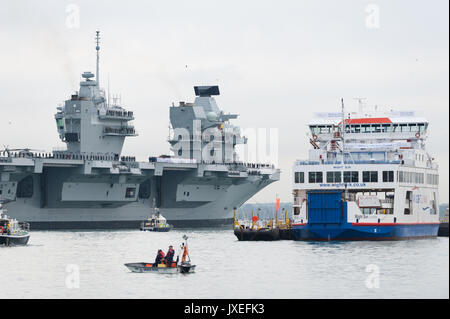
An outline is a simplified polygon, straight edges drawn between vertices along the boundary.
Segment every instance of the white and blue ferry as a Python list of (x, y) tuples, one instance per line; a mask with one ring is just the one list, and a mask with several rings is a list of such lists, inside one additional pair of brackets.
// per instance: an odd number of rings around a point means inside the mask
[(418, 117), (412, 112), (381, 112), (375, 109), (368, 111), (360, 104), (359, 112), (345, 113), (342, 102), (342, 113), (322, 114), (308, 124), (310, 141), (309, 159), (296, 161), (293, 168), (293, 235), (296, 240), (389, 240), (415, 238), (425, 238), (437, 236), (439, 225), (438, 202), (438, 166), (433, 157), (428, 154), (425, 148), (425, 142), (429, 133), (428, 122), (425, 118)]

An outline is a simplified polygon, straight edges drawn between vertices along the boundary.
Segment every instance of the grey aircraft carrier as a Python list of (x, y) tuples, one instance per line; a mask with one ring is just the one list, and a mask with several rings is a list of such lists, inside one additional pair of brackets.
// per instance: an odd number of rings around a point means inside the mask
[(231, 223), (234, 208), (238, 207), (266, 186), (279, 179), (280, 171), (272, 165), (243, 163), (238, 160), (234, 146), (248, 142), (237, 126), (231, 125), (230, 120), (238, 117), (234, 114), (226, 114), (218, 108), (214, 96), (219, 95), (219, 88), (215, 86), (200, 86), (194, 87), (196, 97), (193, 103), (181, 103), (170, 107), (171, 136), (169, 140), (171, 156), (150, 156), (148, 161), (140, 162), (131, 156), (123, 156), (121, 152), (125, 138), (138, 135), (131, 123), (135, 114), (116, 103), (111, 103), (99, 85), (99, 33), (97, 32), (97, 61), (96, 76), (90, 72), (83, 73), (79, 91), (72, 95), (57, 111), (55, 118), (59, 136), (66, 145), (65, 149), (47, 153), (24, 149), (6, 149), (0, 152), (0, 201), (4, 203), (13, 218), (30, 223), (33, 229), (120, 228), (138, 227), (139, 223), (153, 213), (156, 207), (176, 227), (198, 227), (213, 226)]

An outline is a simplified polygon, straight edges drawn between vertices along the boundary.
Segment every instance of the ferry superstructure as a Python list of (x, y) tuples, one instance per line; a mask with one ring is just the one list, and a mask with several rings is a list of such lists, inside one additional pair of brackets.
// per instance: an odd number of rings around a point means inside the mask
[(438, 165), (432, 156), (426, 151), (425, 143), (429, 133), (428, 122), (425, 118), (415, 116), (413, 112), (382, 112), (374, 110), (368, 111), (361, 107), (359, 112), (345, 113), (344, 106), (341, 113), (323, 114), (308, 124), (308, 137), (312, 147), (309, 151), (309, 159), (296, 161), (293, 168), (293, 234), (296, 240), (384, 240), (433, 237), (437, 235), (439, 226), (438, 199)]
[[(169, 108), (170, 112), (171, 135), (168, 140), (172, 156), (150, 156), (148, 161), (138, 162), (134, 156), (124, 156), (121, 151), (126, 138), (138, 135), (132, 123), (136, 114), (118, 103), (111, 103), (99, 83), (99, 35), (97, 31), (97, 75), (84, 71), (80, 85), (80, 89), (58, 108), (55, 116), (57, 132), (65, 147), (51, 152), (44, 152), (27, 149), (6, 149), (0, 152), (0, 201), (5, 202), (12, 217), (30, 223), (33, 229), (116, 228), (137, 228), (141, 222), (159, 210), (173, 226), (199, 227), (232, 224), (234, 210), (263, 188), (279, 179), (280, 171), (272, 165), (240, 162), (235, 151), (235, 145), (247, 143), (247, 139), (240, 134), (240, 128), (229, 123), (238, 116), (224, 113), (218, 106), (214, 97), (220, 94), (218, 86), (195, 86), (194, 90), (196, 97), (193, 103), (182, 102)], [(146, 145), (150, 155), (152, 145)]]

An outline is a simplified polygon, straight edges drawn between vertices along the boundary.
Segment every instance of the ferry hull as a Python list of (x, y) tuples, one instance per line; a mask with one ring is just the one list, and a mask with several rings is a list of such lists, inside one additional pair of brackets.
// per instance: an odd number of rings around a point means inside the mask
[(345, 240), (395, 240), (412, 239), (437, 237), (439, 227), (439, 223), (415, 224), (378, 224), (347, 223), (343, 224), (312, 224), (293, 225), (292, 232), (295, 240), (314, 240), (323, 241), (332, 240), (336, 241)]

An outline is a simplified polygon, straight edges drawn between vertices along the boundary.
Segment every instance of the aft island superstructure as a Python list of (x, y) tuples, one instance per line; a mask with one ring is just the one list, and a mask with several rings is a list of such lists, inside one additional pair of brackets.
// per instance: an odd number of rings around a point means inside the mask
[(425, 118), (415, 116), (413, 112), (371, 111), (361, 108), (359, 112), (331, 114), (323, 114), (309, 123), (309, 141), (313, 148), (309, 152), (309, 159), (296, 161), (293, 169), (294, 177), (293, 185), (294, 211), (293, 235), (299, 240), (350, 240), (367, 239), (375, 240), (435, 237), (439, 226), (438, 201), (438, 166), (435, 160), (425, 149), (425, 143), (429, 133), (428, 122)]
[(240, 135), (240, 128), (229, 123), (238, 116), (224, 113), (217, 105), (213, 95), (219, 95), (219, 86), (203, 86), (195, 87), (196, 100), (192, 103), (181, 102), (170, 107), (171, 136), (169, 142), (173, 156), (150, 156), (148, 161), (142, 162), (136, 161), (135, 157), (122, 155), (122, 148), (126, 137), (138, 136), (133, 124), (134, 113), (121, 105), (111, 103), (99, 85), (98, 72), (99, 36), (97, 32), (97, 77), (90, 72), (83, 72), (79, 91), (72, 95), (57, 111), (55, 117), (58, 134), (67, 147), (49, 153), (33, 151), (29, 149), (16, 150), (6, 149), (0, 153), (0, 201), (6, 202), (11, 216), (30, 223), (32, 228), (101, 228), (136, 227), (157, 209), (175, 226), (209, 226), (232, 223), (234, 210), (263, 188), (279, 179), (279, 170), (268, 164), (250, 164), (240, 162), (235, 151), (235, 146), (246, 142), (246, 138)]

